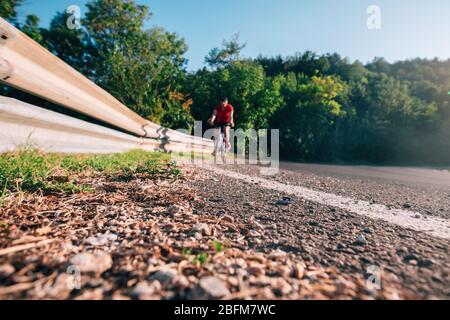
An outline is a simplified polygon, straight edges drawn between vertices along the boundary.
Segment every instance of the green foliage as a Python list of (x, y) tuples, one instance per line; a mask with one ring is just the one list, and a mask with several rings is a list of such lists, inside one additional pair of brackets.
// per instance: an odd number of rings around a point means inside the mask
[[(385, 163), (432, 164), (449, 164), (450, 160), (450, 101), (448, 93), (450, 86), (450, 61), (415, 59), (391, 63), (380, 57), (365, 65), (334, 53), (321, 55), (308, 51), (291, 56), (261, 57), (254, 59), (242, 58), (241, 53), (245, 46), (236, 35), (221, 47), (212, 49), (205, 59), (207, 67), (189, 74), (186, 69), (187, 44), (178, 35), (157, 27), (145, 30), (145, 22), (152, 17), (149, 8), (132, 0), (92, 0), (88, 2), (86, 15), (82, 22), (82, 28), (71, 30), (66, 26), (68, 14), (56, 13), (48, 28), (38, 28), (38, 18), (30, 14), (21, 26), (17, 20), (17, 8), (24, 1), (14, 0), (1, 0), (0, 15), (15, 24), (27, 34), (44, 45), (53, 53), (90, 78), (143, 117), (171, 128), (191, 129), (194, 119), (206, 121), (222, 96), (228, 96), (235, 109), (235, 121), (238, 129), (280, 128), (281, 158), (298, 161), (349, 161)], [(23, 93), (0, 85), (0, 94), (23, 98)], [(110, 166), (92, 158), (90, 165), (99, 170)], [(125, 168), (123, 174), (146, 169)], [(88, 164), (75, 161), (70, 165), (84, 167)], [(32, 183), (34, 178), (26, 176), (26, 180)]]
[(207, 252), (202, 252), (194, 255), (191, 249), (183, 248), (181, 253), (183, 256), (194, 264), (204, 265), (208, 261), (210, 256), (209, 255)]
[(71, 176), (77, 173), (89, 171), (103, 173), (109, 176), (143, 174), (151, 176), (155, 175), (174, 176), (179, 175), (180, 171), (174, 164), (169, 162), (169, 158), (167, 154), (138, 151), (107, 155), (70, 155), (46, 154), (33, 150), (24, 150), (13, 153), (0, 154), (0, 189), (3, 196), (16, 192), (34, 192), (38, 191), (49, 192), (70, 192), (93, 191), (89, 187), (77, 184), (71, 181)]
[(150, 18), (148, 7), (137, 5), (134, 1), (108, 0), (96, 0), (87, 4), (88, 10), (84, 22), (91, 42), (95, 48), (95, 53), (92, 57), (95, 61), (96, 66), (94, 79), (102, 86), (126, 105), (147, 119), (172, 127), (189, 129), (192, 125), (192, 121), (185, 97), (179, 90), (184, 74), (183, 68), (186, 62), (184, 56), (188, 46), (174, 33), (168, 33), (164, 29), (156, 27), (146, 31), (143, 27), (146, 20)]
[(235, 61), (226, 67), (211, 71), (205, 70), (199, 71), (195, 76), (191, 76), (187, 82), (186, 91), (192, 92), (193, 105), (192, 110), (194, 117), (198, 119), (206, 119), (210, 116), (212, 108), (217, 105), (221, 96), (226, 95), (230, 97), (230, 103), (238, 107), (235, 110), (235, 117), (238, 127), (243, 129), (256, 128), (265, 128), (268, 124), (269, 117), (282, 105), (282, 98), (279, 90), (280, 88), (278, 79), (270, 79), (266, 77), (263, 68), (259, 65), (250, 61), (241, 60), (243, 61)]
[(239, 43), (239, 34), (235, 34), (230, 41), (223, 41), (223, 48), (213, 48), (205, 58), (205, 63), (213, 68), (219, 67), (223, 67), (227, 66), (232, 62), (238, 60), (241, 52), (247, 45)]
[[(187, 76), (184, 92), (190, 92), (193, 100), (192, 112), (195, 119), (207, 119), (221, 96), (228, 95), (234, 108), (237, 128), (280, 128), (280, 149), (282, 158), (297, 161), (351, 161), (378, 163), (441, 164), (450, 164), (450, 103), (448, 93), (450, 85), (450, 61), (416, 59), (391, 64), (379, 57), (366, 66), (357, 61), (353, 62), (336, 54), (318, 55), (309, 51), (286, 58), (280, 56), (272, 58), (242, 59), (237, 55), (222, 63), (215, 63), (211, 57), (220, 55), (209, 54), (206, 60), (213, 68), (200, 70)], [(227, 42), (222, 49), (215, 49), (212, 53), (227, 52)]]
[(271, 126), (277, 128), (281, 128), (281, 143), (283, 155), (288, 158), (311, 160), (324, 158), (329, 156), (329, 144), (332, 140), (335, 133), (337, 120), (346, 114), (342, 107), (342, 103), (345, 99), (347, 94), (348, 88), (339, 78), (331, 76), (320, 77), (316, 76), (309, 77), (304, 75), (297, 76), (291, 73), (282, 79), (282, 94), (285, 99), (285, 105), (271, 118)]
[(199, 253), (194, 257), (193, 262), (194, 264), (198, 264), (203, 265), (207, 262), (209, 258), (209, 254), (207, 253)]
[(91, 58), (97, 54), (94, 46), (89, 40), (89, 36), (85, 29), (79, 28), (69, 29), (67, 26), (67, 22), (69, 18), (69, 14), (62, 12), (57, 12), (51, 21), (48, 29), (41, 29), (42, 39), (43, 37), (42, 43), (47, 49), (67, 63), (88, 77), (94, 78), (95, 70), (96, 68), (94, 59)]
[(42, 35), (39, 28), (39, 21), (40, 19), (35, 15), (28, 15), (24, 24), (21, 28), (23, 32), (33, 39), (37, 42), (41, 42), (42, 40)]
[(225, 250), (226, 247), (225, 246), (223, 243), (219, 242), (216, 240), (214, 240), (211, 244), (212, 248), (215, 252), (219, 253)]
[(1, 0), (0, 5), (0, 17), (1, 17), (13, 23), (17, 22), (17, 7), (18, 7), (23, 4), (24, 0)]

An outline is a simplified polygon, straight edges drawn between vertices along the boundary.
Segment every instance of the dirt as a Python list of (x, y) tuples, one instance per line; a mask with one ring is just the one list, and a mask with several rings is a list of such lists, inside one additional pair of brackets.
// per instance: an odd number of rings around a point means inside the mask
[(94, 193), (13, 196), (0, 209), (0, 299), (396, 299), (433, 298), (446, 299), (450, 297), (448, 241), (434, 238), (412, 231), (292, 197), (220, 176), (200, 168), (184, 167), (182, 176), (176, 178), (138, 175), (127, 181), (113, 181), (103, 176), (78, 176), (78, 180), (97, 189)]

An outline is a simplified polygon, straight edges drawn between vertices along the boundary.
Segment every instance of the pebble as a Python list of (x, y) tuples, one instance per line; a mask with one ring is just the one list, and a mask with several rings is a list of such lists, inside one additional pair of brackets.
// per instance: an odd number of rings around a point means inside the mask
[(403, 262), (410, 263), (412, 261), (416, 261), (416, 263), (417, 265), (417, 261), (420, 259), (416, 258), (418, 257), (412, 254), (405, 256), (403, 260), (405, 261)]
[(99, 234), (96, 236), (90, 237), (85, 241), (89, 244), (93, 246), (98, 246), (107, 245), (112, 242), (117, 241), (118, 237), (116, 234), (111, 233), (108, 233), (104, 234)]
[(136, 299), (143, 300), (147, 300), (151, 299), (152, 296), (157, 293), (161, 290), (161, 284), (157, 281), (152, 282), (151, 284), (146, 281), (140, 281), (134, 288), (131, 292), (131, 296)]
[(208, 276), (201, 279), (191, 293), (191, 299), (196, 300), (211, 300), (209, 299), (215, 300), (220, 299), (230, 294), (230, 292), (225, 282), (217, 278), (212, 276)]
[(398, 247), (397, 250), (396, 250), (398, 254), (407, 254), (408, 252), (408, 248), (404, 246), (400, 247)]
[(304, 277), (305, 273), (305, 269), (304, 265), (300, 264), (301, 263), (296, 263), (293, 268), (293, 274), (295, 278), (300, 280)]
[(410, 260), (407, 262), (411, 265), (416, 266), (418, 265), (418, 261), (414, 259)]
[(265, 273), (264, 269), (258, 266), (253, 266), (249, 268), (248, 267), (247, 271), (250, 275), (257, 276), (257, 277), (265, 274)]
[(205, 236), (210, 236), (211, 234), (211, 229), (208, 224), (204, 223), (198, 223), (194, 225), (192, 231), (196, 233), (200, 233)]
[(434, 265), (434, 261), (429, 259), (427, 259), (419, 261), (419, 265), (420, 267), (424, 267), (426, 268), (430, 267)]
[(358, 235), (356, 239), (355, 244), (360, 245), (365, 245), (367, 243), (366, 238), (362, 235)]
[(112, 267), (112, 260), (111, 256), (107, 253), (103, 252), (97, 252), (95, 253), (81, 253), (74, 256), (70, 259), (70, 264), (75, 266), (79, 268), (80, 272), (85, 273), (93, 273), (100, 274), (108, 270)]
[(257, 238), (261, 237), (261, 234), (258, 232), (254, 230), (251, 230), (248, 232), (248, 236), (253, 238)]
[(183, 208), (181, 206), (177, 205), (173, 205), (169, 207), (166, 212), (169, 215), (174, 216), (178, 215), (182, 212)]
[(287, 255), (287, 253), (281, 250), (278, 250), (271, 252), (268, 258), (272, 260), (275, 260), (280, 261), (286, 259)]
[(223, 215), (225, 216), (222, 216), (221, 220), (226, 222), (233, 223), (235, 222), (235, 219), (231, 216), (227, 215)]
[(165, 268), (160, 270), (153, 274), (150, 278), (151, 281), (159, 281), (164, 287), (173, 283), (177, 275), (177, 271), (174, 270), (169, 268)]
[(4, 265), (0, 265), (0, 278), (6, 278), (15, 273), (15, 267), (10, 264), (2, 264)]
[(171, 253), (167, 256), (167, 260), (170, 262), (173, 262), (178, 263), (186, 259), (185, 258), (183, 255), (176, 253)]
[(77, 289), (76, 286), (79, 285), (75, 282), (77, 281), (74, 277), (67, 274), (61, 274), (57, 276), (54, 282), (51, 286), (44, 289), (46, 296), (55, 299), (67, 299), (69, 296), (72, 289)]
[(286, 206), (290, 204), (291, 200), (291, 199), (287, 197), (283, 197), (283, 199), (278, 200), (275, 202), (275, 206), (276, 205)]

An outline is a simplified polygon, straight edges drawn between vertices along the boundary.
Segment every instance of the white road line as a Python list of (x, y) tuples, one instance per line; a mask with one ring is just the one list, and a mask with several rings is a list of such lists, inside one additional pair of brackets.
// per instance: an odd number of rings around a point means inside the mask
[(263, 188), (282, 192), (300, 197), (304, 199), (325, 205), (343, 209), (357, 214), (375, 219), (379, 219), (406, 228), (423, 232), (438, 238), (450, 239), (450, 221), (441, 218), (431, 217), (425, 218), (416, 212), (398, 209), (390, 209), (384, 205), (374, 204), (364, 201), (313, 190), (304, 187), (285, 184), (258, 177), (241, 174), (236, 172), (222, 169), (215, 166), (209, 166), (203, 165), (200, 167), (213, 171), (218, 174), (243, 181), (251, 184), (256, 183)]

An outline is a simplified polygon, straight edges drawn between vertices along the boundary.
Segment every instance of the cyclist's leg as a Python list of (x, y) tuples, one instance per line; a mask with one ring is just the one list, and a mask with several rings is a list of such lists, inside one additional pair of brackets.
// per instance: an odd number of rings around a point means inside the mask
[(230, 139), (230, 133), (231, 127), (228, 125), (226, 125), (224, 129), (224, 136), (225, 148), (228, 152), (231, 148)]
[(220, 132), (220, 128), (214, 128), (214, 150), (212, 154), (214, 156), (216, 156), (218, 150), (222, 142), (220, 141), (221, 137)]

